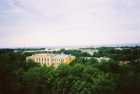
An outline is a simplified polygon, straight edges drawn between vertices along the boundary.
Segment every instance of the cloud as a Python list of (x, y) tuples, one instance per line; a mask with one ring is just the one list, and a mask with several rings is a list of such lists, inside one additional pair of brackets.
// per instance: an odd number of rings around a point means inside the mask
[(0, 43), (7, 43), (0, 46), (5, 45), (14, 45), (18, 46), (31, 45), (31, 46), (38, 45), (51, 45), (55, 46), (60, 45), (87, 45), (115, 43), (120, 43), (139, 42), (140, 32), (139, 34), (140, 26), (140, 19), (138, 19), (140, 15), (139, 8), (140, 1), (136, 0), (6, 0), (9, 7), (1, 11), (3, 11), (0, 16), (0, 34), (5, 36), (0, 38)]

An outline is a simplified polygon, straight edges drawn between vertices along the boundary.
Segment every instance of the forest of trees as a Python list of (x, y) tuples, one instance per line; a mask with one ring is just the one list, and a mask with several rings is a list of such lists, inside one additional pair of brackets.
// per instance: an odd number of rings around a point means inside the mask
[[(99, 52), (94, 54), (92, 57), (97, 57), (106, 56), (111, 58), (111, 60), (107, 61), (103, 61), (99, 63), (96, 59), (86, 59), (80, 58), (80, 56), (84, 56), (86, 54), (80, 54), (80, 52), (76, 51), (65, 51), (65, 53), (71, 54), (75, 54), (76, 57), (77, 55), (77, 59), (70, 64), (69, 65), (63, 64), (59, 65), (57, 68), (51, 67), (45, 66), (47, 65), (42, 66), (32, 61), (28, 62), (24, 59), (30, 54), (15, 52), (11, 50), (4, 50), (3, 48), (1, 52), (0, 50), (0, 94), (140, 94), (140, 48), (136, 47), (137, 48), (131, 48), (120, 50), (116, 50), (113, 48), (99, 48)], [(120, 66), (119, 61), (125, 60), (130, 61), (130, 63), (121, 65)]]

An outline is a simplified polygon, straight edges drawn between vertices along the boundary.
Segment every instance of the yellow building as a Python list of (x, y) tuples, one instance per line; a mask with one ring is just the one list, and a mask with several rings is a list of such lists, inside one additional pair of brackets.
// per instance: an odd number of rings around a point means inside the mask
[(72, 62), (75, 58), (75, 56), (68, 55), (62, 54), (53, 54), (44, 53), (40, 54), (35, 54), (26, 58), (27, 62), (29, 60), (33, 60), (34, 62), (39, 63), (43, 65), (45, 64), (49, 66), (58, 66), (60, 64), (65, 63), (63, 64), (68, 64)]

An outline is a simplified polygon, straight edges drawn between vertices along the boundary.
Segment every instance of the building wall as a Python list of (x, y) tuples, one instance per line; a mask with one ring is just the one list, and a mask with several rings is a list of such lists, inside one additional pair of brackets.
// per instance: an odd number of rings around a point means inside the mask
[(37, 54), (30, 56), (26, 58), (27, 62), (29, 60), (33, 60), (34, 62), (42, 64), (42, 65), (45, 64), (49, 66), (58, 66), (60, 64), (65, 63), (63, 64), (68, 64), (74, 60), (76, 58), (74, 56), (62, 54)]

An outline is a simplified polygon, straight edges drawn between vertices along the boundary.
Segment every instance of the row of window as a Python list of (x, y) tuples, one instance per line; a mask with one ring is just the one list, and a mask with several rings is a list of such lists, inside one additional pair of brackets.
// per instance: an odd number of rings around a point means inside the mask
[(55, 59), (43, 58), (35, 58), (35, 62), (50, 62), (48, 61), (57, 62), (63, 62), (65, 60), (63, 59)]
[(53, 63), (51, 62), (44, 63), (46, 62), (40, 62), (40, 64), (44, 64), (51, 65), (57, 65), (62, 63), (60, 62)]

